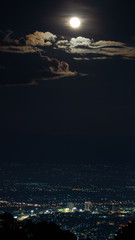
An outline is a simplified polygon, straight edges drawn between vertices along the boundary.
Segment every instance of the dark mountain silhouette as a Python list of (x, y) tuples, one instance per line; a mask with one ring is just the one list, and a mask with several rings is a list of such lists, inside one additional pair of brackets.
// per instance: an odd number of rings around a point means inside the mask
[(117, 233), (117, 237), (116, 235), (115, 240), (135, 240), (135, 221), (131, 222), (128, 222), (128, 224), (120, 227)]
[(11, 214), (5, 213), (6, 214), (0, 215), (0, 239), (2, 240), (7, 239), (22, 240), (47, 240), (53, 240), (57, 239), (62, 240), (77, 240), (76, 236), (71, 232), (69, 231), (62, 230), (59, 226), (54, 223), (40, 222), (35, 224), (30, 220), (25, 223), (14, 220), (14, 219)]

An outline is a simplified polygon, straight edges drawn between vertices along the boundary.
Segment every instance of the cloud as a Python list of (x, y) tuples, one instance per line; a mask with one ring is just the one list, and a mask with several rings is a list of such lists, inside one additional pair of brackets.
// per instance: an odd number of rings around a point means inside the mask
[(37, 86), (37, 82), (34, 80), (31, 81), (26, 83), (14, 83), (8, 84), (10, 83), (3, 84), (1, 85), (0, 83), (0, 87), (20, 87), (33, 86)]
[(55, 43), (57, 36), (49, 32), (45, 32), (35, 31), (34, 33), (30, 34), (27, 35), (18, 39), (15, 39), (11, 38), (11, 36), (13, 33), (13, 31), (9, 30), (5, 31), (7, 32), (0, 31), (1, 38), (4, 45), (18, 45), (35, 46), (51, 46), (54, 41)]
[(125, 43), (113, 41), (111, 41), (99, 40), (101, 41), (93, 42), (92, 41), (91, 48), (97, 48), (112, 47), (124, 47), (125, 45)]
[(85, 57), (74, 57), (73, 59), (77, 61), (83, 61), (96, 60), (105, 60), (109, 58), (105, 56), (101, 56), (99, 57), (93, 57), (89, 58)]
[(59, 42), (58, 40), (56, 44), (58, 48), (68, 48), (66, 47), (70, 46), (70, 44), (68, 40), (59, 40)]
[[(79, 61), (80, 60), (86, 60), (90, 59), (97, 60), (101, 60), (118, 56), (124, 59), (133, 60), (135, 59), (135, 47), (133, 46), (129, 46), (123, 42), (113, 41), (100, 40), (96, 42), (91, 38), (87, 38), (85, 37), (79, 36), (75, 38), (68, 39), (64, 39), (62, 36), (58, 41), (55, 41), (59, 38), (54, 34), (50, 32), (44, 32), (36, 31), (33, 33), (20, 38), (21, 39), (16, 39), (10, 38), (14, 31), (9, 30), (6, 32), (0, 31), (0, 33), (2, 37), (2, 41), (4, 45), (1, 44), (0, 48), (0, 52), (21, 53), (28, 53), (43, 52), (47, 51), (47, 47), (50, 47), (52, 52), (53, 51), (58, 50), (65, 51), (65, 53), (77, 55), (73, 58)], [(81, 55), (81, 57), (79, 56), (78, 55)], [(83, 54), (83, 59), (82, 57)]]
[(109, 58), (105, 56), (99, 56), (101, 57), (96, 57), (90, 58), (93, 60), (107, 60)]
[(27, 46), (17, 46), (11, 45), (9, 46), (0, 46), (0, 52), (11, 53), (16, 53), (20, 54), (33, 53), (41, 52), (43, 50), (37, 47)]
[[(28, 86), (33, 86), (37, 85), (39, 81), (48, 80), (53, 80), (77, 75), (77, 72), (70, 69), (69, 64), (65, 61), (60, 61), (60, 60), (56, 58), (52, 58), (48, 56), (44, 56), (39, 52), (31, 53), (29, 52), (24, 54), (15, 54), (14, 55), (12, 51), (8, 54), (2, 56), (4, 56), (3, 60), (3, 64), (4, 65), (0, 64), (0, 86), (7, 87), (11, 87), (21, 86), (19, 87)], [(22, 52), (24, 53), (24, 48)], [(19, 52), (20, 53), (20, 49)]]
[(80, 37), (75, 38), (71, 38), (70, 42), (69, 40), (59, 40), (56, 44), (58, 48), (62, 48), (65, 49), (67, 48), (69, 52), (73, 50), (72, 49), (81, 47), (82, 48), (88, 48), (90, 47), (92, 42), (93, 42), (93, 39), (91, 39), (79, 36)]
[(93, 39), (91, 39), (83, 37), (78, 37), (76, 38), (72, 38), (70, 41), (69, 48), (66, 50), (70, 52), (70, 53), (79, 54), (91, 54), (89, 53), (96, 54), (100, 54), (111, 55), (120, 54), (121, 56), (121, 50), (126, 48), (126, 46), (125, 44), (121, 42), (109, 41), (101, 40), (96, 42), (95, 43)]
[(73, 59), (77, 61), (89, 61), (90, 59), (91, 58), (79, 57), (74, 57)]
[(89, 48), (91, 45), (93, 41), (93, 39), (82, 37), (80, 36), (76, 38), (72, 38), (70, 41), (70, 48), (72, 49), (73, 48), (84, 47)]
[(46, 33), (37, 31), (32, 34), (26, 35), (26, 45), (33, 46), (51, 46), (53, 41), (54, 43), (55, 41), (57, 37), (57, 36), (49, 32), (44, 32)]
[(71, 67), (66, 59), (72, 59), (74, 60), (73, 64), (77, 67), (77, 64), (75, 65), (75, 61), (89, 61), (91, 60), (96, 61), (96, 60), (100, 61), (108, 59), (112, 59), (116, 57), (119, 57), (125, 60), (135, 60), (135, 47), (122, 42), (101, 40), (94, 42), (93, 38), (87, 38), (80, 36), (74, 38), (68, 39), (61, 37), (49, 32), (44, 32), (36, 31), (32, 33), (17, 39), (12, 38), (13, 31), (9, 30), (5, 32), (0, 31), (1, 41), (0, 49), (0, 53), (2, 56), (2, 60), (0, 63), (0, 68), (1, 80), (0, 84), (3, 86), (30, 86), (35, 85), (41, 80), (51, 80), (74, 76), (78, 75), (81, 76), (85, 76), (88, 74), (86, 73), (81, 74), (74, 70), (72, 70), (72, 64)]
[(42, 51), (42, 47), (47, 47), (52, 45), (56, 40), (57, 36), (49, 32), (43, 32), (35, 31), (34, 33), (30, 34), (27, 35), (18, 39), (14, 39), (10, 37), (13, 33), (13, 31), (9, 30), (6, 32), (0, 31), (1, 39), (2, 44), (1, 44), (0, 48), (0, 52), (21, 53), (29, 53)]
[(74, 57), (75, 60), (91, 60), (91, 59), (95, 60), (99, 59), (101, 60), (106, 59), (112, 57), (118, 56), (124, 59), (128, 59), (131, 60), (135, 59), (135, 47), (133, 46), (129, 46), (126, 44), (122, 42), (114, 41), (109, 41), (101, 40), (96, 42), (92, 39), (79, 36), (80, 37), (75, 38), (71, 38), (71, 40), (70, 41), (66, 40), (59, 40), (56, 44), (56, 46), (60, 49), (66, 50), (64, 51), (71, 54), (82, 55), (88, 56), (86, 57), (81, 58), (77, 56), (76, 58)]
[[(46, 67), (45, 66), (44, 70), (50, 72), (50, 80), (53, 76), (53, 79), (57, 79), (59, 78), (73, 76), (77, 74), (77, 73), (75, 70), (74, 72), (70, 70), (69, 65), (67, 62), (63, 61), (59, 61), (59, 60), (55, 58), (51, 58), (47, 56), (43, 56), (41, 53), (40, 55), (42, 58), (44, 62)], [(49, 77), (46, 78), (49, 79)]]
[(11, 36), (13, 33), (13, 31), (9, 30), (5, 31), (7, 32), (0, 31), (0, 33), (2, 36), (2, 42), (7, 44), (11, 44), (18, 45), (19, 44), (19, 40), (17, 39), (12, 39)]
[[(1, 54), (8, 53), (8, 55), (4, 55), (5, 65), (6, 71), (3, 71), (3, 68), (1, 67), (1, 86), (28, 86), (35, 85), (40, 80), (47, 80), (56, 79), (73, 76), (78, 72), (70, 70), (69, 64), (65, 60), (60, 60), (56, 57), (49, 57), (50, 50), (47, 55), (47, 51), (45, 47), (53, 45), (56, 41), (57, 36), (49, 32), (42, 32), (36, 31), (32, 34), (27, 35), (23, 37), (23, 41), (12, 39), (10, 37), (13, 32), (9, 30), (8, 34), (1, 32), (2, 36), (2, 41), (5, 45), (1, 44), (0, 49)], [(55, 48), (51, 47), (51, 56), (53, 53)], [(63, 40), (65, 44), (68, 41)], [(41, 53), (46, 54), (46, 55), (42, 55)], [(6, 62), (6, 57), (8, 59)], [(0, 65), (3, 66), (3, 63)]]

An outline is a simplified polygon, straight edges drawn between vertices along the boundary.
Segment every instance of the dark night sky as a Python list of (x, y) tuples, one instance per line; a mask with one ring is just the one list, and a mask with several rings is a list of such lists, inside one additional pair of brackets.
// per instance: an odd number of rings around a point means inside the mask
[[(17, 2), (11, 1), (9, 2), (5, 0), (1, 5), (0, 12), (0, 122), (1, 162), (17, 159), (23, 161), (28, 157), (34, 159), (40, 155), (43, 161), (45, 155), (49, 159), (55, 156), (63, 161), (63, 155), (66, 161), (76, 159), (82, 161), (81, 155), (86, 159), (108, 159), (109, 154), (113, 160), (116, 156), (119, 161), (126, 161), (129, 156), (133, 163), (135, 152), (134, 148), (135, 136), (135, 61), (135, 4), (133, 1), (91, 0), (77, 1), (67, 0), (63, 1), (59, 0), (35, 1), (31, 3), (27, 1)], [(69, 25), (69, 19), (73, 16), (78, 16), (81, 21), (81, 27), (78, 29), (72, 29)], [(49, 150), (54, 152), (49, 156)]]

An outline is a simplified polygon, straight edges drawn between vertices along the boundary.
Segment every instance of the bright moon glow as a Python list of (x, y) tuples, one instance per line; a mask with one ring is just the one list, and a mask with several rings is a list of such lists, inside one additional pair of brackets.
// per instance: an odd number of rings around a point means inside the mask
[(80, 26), (80, 22), (79, 18), (75, 17), (74, 17), (70, 19), (70, 23), (71, 27), (76, 28), (78, 28)]

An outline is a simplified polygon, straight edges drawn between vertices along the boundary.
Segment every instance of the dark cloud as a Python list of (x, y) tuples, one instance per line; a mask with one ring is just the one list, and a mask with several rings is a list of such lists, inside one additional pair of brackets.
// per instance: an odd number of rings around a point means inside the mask
[(77, 72), (73, 72), (71, 71), (68, 63), (64, 61), (59, 61), (59, 60), (55, 58), (51, 58), (47, 56), (42, 56), (41, 54), (32, 52), (33, 53), (28, 53), (18, 54), (21, 52), (14, 54), (8, 51), (8, 56), (3, 53), (0, 54), (3, 59), (5, 66), (1, 66), (0, 69), (0, 86), (28, 86), (37, 85), (38, 81), (45, 80), (57, 79), (67, 77), (73, 76), (77, 74)]
[(6, 70), (6, 67), (4, 66), (0, 66), (0, 71), (5, 70)]
[(10, 44), (18, 45), (19, 44), (19, 40), (17, 39), (15, 39), (11, 38), (11, 36), (13, 33), (13, 31), (9, 30), (5, 31), (7, 32), (0, 31), (1, 38), (3, 43)]
[(67, 62), (63, 61), (59, 61), (59, 60), (55, 58), (51, 58), (47, 56), (42, 56), (41, 54), (42, 59), (46, 62), (47, 62), (46, 67), (48, 64), (48, 69), (49, 69), (51, 73), (63, 75), (68, 76), (77, 74), (75, 73), (77, 72), (74, 72), (70, 71), (69, 66), (69, 64)]

